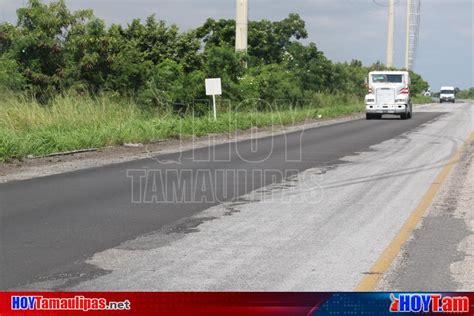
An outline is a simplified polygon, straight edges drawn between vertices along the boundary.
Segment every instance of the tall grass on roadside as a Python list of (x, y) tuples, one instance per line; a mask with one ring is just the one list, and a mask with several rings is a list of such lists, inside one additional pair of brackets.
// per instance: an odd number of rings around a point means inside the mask
[(415, 104), (426, 104), (433, 103), (433, 99), (431, 97), (423, 96), (413, 96), (412, 99), (412, 103)]
[(181, 137), (200, 136), (215, 133), (246, 129), (256, 126), (261, 127), (276, 124), (289, 124), (319, 117), (333, 117), (362, 111), (363, 107), (357, 98), (349, 98), (340, 96), (320, 95), (313, 104), (299, 107), (287, 107), (272, 111), (226, 111), (219, 113), (219, 118), (216, 123), (208, 114), (198, 118), (187, 114), (183, 117), (173, 114), (171, 110), (144, 109), (130, 99), (123, 99), (107, 96), (82, 96), (66, 94), (55, 98), (47, 105), (40, 104), (34, 100), (12, 95), (0, 97), (0, 161), (9, 161), (13, 159), (21, 159), (29, 155), (39, 156), (58, 152), (88, 148), (98, 148), (110, 145), (120, 145), (126, 143), (144, 143), (156, 140)]

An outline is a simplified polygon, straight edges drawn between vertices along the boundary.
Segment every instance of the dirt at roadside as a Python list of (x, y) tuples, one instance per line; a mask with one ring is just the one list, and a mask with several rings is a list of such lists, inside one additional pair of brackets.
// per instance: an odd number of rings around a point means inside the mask
[(183, 151), (211, 145), (215, 145), (243, 140), (251, 138), (259, 138), (296, 131), (309, 128), (313, 128), (363, 118), (362, 114), (355, 114), (333, 119), (307, 120), (307, 121), (285, 126), (276, 126), (239, 131), (229, 134), (226, 133), (185, 139), (176, 139), (153, 142), (145, 145), (139, 144), (132, 144), (128, 146), (114, 146), (102, 148), (95, 151), (64, 155), (57, 155), (49, 157), (29, 158), (19, 161), (14, 161), (10, 163), (0, 163), (0, 183), (22, 180), (74, 171), (130, 161), (149, 158), (157, 155)]
[(466, 176), (466, 180), (461, 190), (456, 210), (456, 215), (464, 220), (467, 228), (469, 232), (468, 236), (464, 238), (458, 246), (458, 251), (464, 254), (463, 259), (457, 262), (452, 263), (450, 267), (451, 272), (454, 279), (458, 284), (458, 291), (472, 291), (474, 288), (474, 166), (473, 161), (474, 143), (470, 145), (469, 159), (465, 164), (467, 168)]

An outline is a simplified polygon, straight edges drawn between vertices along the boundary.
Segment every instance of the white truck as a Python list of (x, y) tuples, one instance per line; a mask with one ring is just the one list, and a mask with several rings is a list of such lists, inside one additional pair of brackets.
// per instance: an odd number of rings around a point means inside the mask
[(441, 87), (440, 94), (440, 103), (447, 102), (455, 103), (455, 87), (447, 86), (443, 87)]
[(367, 82), (368, 86), (368, 93), (365, 98), (366, 113), (366, 117), (368, 120), (375, 119), (381, 119), (383, 114), (399, 115), (404, 120), (412, 118), (413, 110), (410, 94), (410, 84), (411, 84), (409, 72), (403, 71), (375, 71), (369, 73)]

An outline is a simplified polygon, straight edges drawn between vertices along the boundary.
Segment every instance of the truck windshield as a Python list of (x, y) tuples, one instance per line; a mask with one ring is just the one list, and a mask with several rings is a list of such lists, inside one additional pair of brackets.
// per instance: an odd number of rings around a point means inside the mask
[(396, 75), (386, 74), (388, 75), (382, 74), (378, 74), (376, 75), (372, 75), (372, 82), (375, 83), (403, 83), (403, 76), (401, 75)]
[(454, 94), (454, 91), (452, 90), (443, 90), (442, 89), (441, 94)]

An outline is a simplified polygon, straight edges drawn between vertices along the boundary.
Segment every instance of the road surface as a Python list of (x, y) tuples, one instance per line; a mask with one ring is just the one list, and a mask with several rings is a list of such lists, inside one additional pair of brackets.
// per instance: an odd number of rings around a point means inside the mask
[(410, 215), (433, 180), (472, 131), (472, 104), (436, 105), (419, 109), (412, 120), (387, 119), (374, 121), (358, 120), (258, 140), (218, 146), (115, 165), (0, 185), (0, 289), (119, 290), (223, 290), (324, 291), (353, 289), (367, 273)]
[(474, 139), (465, 148), (458, 162), (431, 205), (422, 222), (415, 230), (410, 239), (402, 249), (395, 261), (379, 285), (378, 290), (389, 291), (412, 291), (435, 292), (441, 289), (448, 289), (460, 291), (471, 291), (474, 287), (474, 166), (473, 161)]

